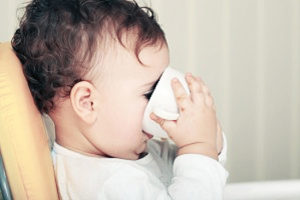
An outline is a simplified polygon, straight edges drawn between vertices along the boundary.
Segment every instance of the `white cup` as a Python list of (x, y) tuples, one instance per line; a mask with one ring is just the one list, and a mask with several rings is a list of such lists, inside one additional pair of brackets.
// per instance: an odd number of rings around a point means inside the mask
[(182, 73), (168, 66), (163, 73), (154, 90), (145, 110), (142, 125), (143, 131), (157, 137), (164, 138), (169, 138), (168, 134), (161, 128), (159, 124), (158, 124), (150, 118), (150, 113), (153, 112), (158, 116), (164, 119), (169, 120), (177, 120), (179, 116), (179, 113), (176, 101), (171, 84), (171, 80), (176, 77), (180, 81), (189, 96), (190, 92), (188, 86), (185, 80), (185, 75)]

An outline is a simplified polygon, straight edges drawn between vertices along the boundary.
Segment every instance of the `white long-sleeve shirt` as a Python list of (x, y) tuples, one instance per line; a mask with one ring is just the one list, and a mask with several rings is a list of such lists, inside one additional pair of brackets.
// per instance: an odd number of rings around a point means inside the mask
[(53, 162), (60, 194), (63, 200), (71, 199), (74, 200), (80, 199), (81, 200), (167, 200), (171, 199), (178, 200), (218, 200), (223, 198), (223, 189), (225, 185), (228, 173), (221, 164), (225, 162), (226, 158), (227, 144), (224, 133), (224, 141), (222, 153), (219, 156), (219, 162), (209, 157), (198, 154), (184, 154), (176, 157), (176, 153), (177, 147), (168, 141), (161, 141), (153, 139), (148, 141), (147, 150), (148, 154), (142, 158), (137, 160), (128, 160), (116, 158), (94, 157), (88, 156), (72, 151), (54, 143), (52, 154)]

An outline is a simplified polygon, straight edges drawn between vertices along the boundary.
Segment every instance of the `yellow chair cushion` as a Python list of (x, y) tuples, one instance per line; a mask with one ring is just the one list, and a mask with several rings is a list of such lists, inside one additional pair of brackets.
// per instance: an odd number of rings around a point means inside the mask
[(3, 158), (6, 172), (12, 193), (14, 199), (47, 200), (52, 200), (59, 199), (56, 185), (54, 172), (44, 124), (42, 118), (35, 105), (22, 70), (21, 63), (12, 50), (10, 43), (2, 43), (0, 46), (0, 148)]

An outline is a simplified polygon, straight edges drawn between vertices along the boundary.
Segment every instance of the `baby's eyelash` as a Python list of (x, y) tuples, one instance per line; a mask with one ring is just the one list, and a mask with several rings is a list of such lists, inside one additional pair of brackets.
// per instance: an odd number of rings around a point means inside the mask
[(144, 94), (144, 96), (148, 101), (150, 99), (154, 90), (155, 89), (151, 89), (150, 91)]
[(148, 101), (151, 97), (153, 92), (156, 87), (156, 86), (158, 83), (161, 77), (161, 74), (159, 78), (159, 79), (153, 84), (150, 90), (151, 91), (149, 91), (145, 94), (144, 95), (144, 96)]

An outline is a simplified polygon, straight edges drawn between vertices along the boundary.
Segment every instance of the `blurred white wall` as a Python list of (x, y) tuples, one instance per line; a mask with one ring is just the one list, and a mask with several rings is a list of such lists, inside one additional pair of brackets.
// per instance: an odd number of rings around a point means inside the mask
[(17, 10), (18, 6), (20, 8), (24, 6), (25, 4), (23, 3), (28, 1), (22, 0), (0, 0), (0, 42), (7, 41), (9, 41), (14, 33), (18, 24)]
[[(230, 173), (230, 182), (300, 178), (300, 0), (162, 0), (138, 0), (154, 8), (158, 16), (159, 21), (166, 34), (170, 49), (171, 59), (171, 66), (184, 71), (189, 71), (201, 76), (209, 87), (215, 99), (219, 119), (228, 138), (229, 143), (227, 169)], [(25, 0), (1, 0), (0, 5), (0, 41), (10, 40), (16, 26), (16, 8)]]

